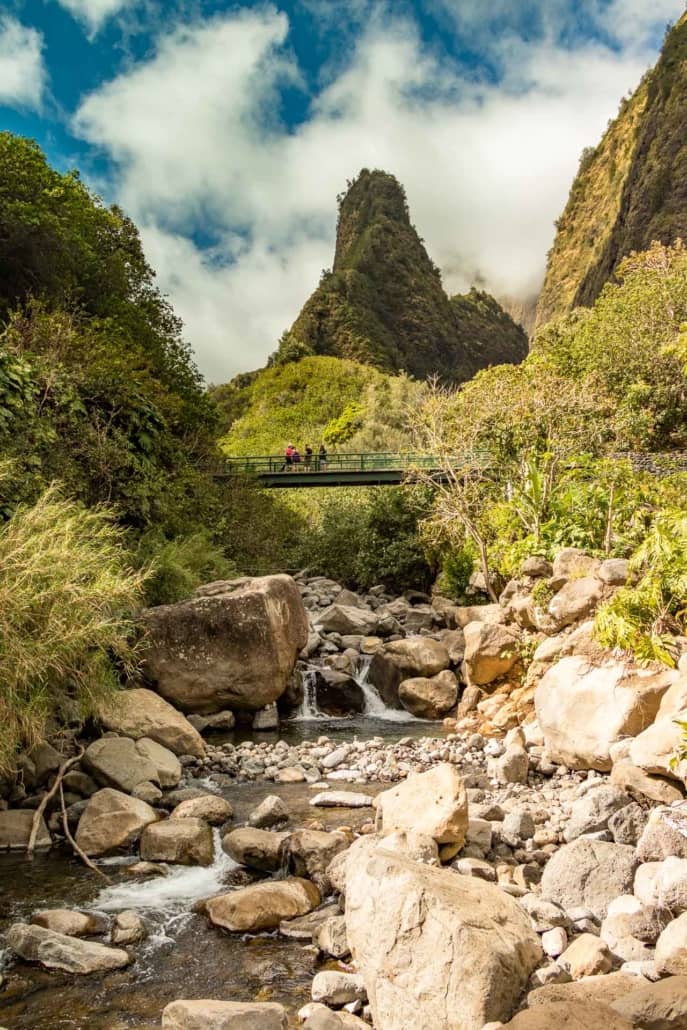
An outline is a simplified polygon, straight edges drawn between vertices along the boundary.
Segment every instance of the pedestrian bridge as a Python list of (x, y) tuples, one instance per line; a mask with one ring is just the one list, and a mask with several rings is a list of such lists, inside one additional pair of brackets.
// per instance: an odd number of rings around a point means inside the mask
[(397, 453), (330, 453), (325, 464), (315, 454), (308, 463), (303, 456), (299, 465), (285, 465), (284, 456), (261, 456), (229, 457), (220, 460), (207, 470), (215, 479), (227, 479), (242, 476), (251, 477), (267, 488), (298, 488), (396, 485), (402, 483), (411, 470), (420, 468), (434, 473), (441, 479), (441, 472), (436, 458), (425, 454)]

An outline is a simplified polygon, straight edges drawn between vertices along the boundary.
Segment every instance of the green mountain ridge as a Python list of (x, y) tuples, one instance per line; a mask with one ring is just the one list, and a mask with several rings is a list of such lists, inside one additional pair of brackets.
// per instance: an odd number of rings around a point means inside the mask
[(618, 116), (612, 121), (598, 146), (585, 151), (565, 209), (559, 221), (537, 309), (537, 328), (577, 307), (591, 307), (607, 281), (612, 278), (622, 259), (632, 252), (645, 250), (656, 240), (667, 245), (687, 235), (687, 141), (684, 130), (684, 113), (687, 100), (687, 17), (685, 13), (667, 35), (658, 63), (645, 77), (631, 98), (622, 102)]
[(339, 200), (339, 213), (333, 270), (324, 272), (318, 286), (305, 305), (272, 360), (277, 363), (307, 354), (339, 357), (365, 363), (395, 374), (401, 371), (421, 380), (436, 375), (447, 382), (456, 383), (470, 379), (478, 370), (491, 364), (517, 363), (527, 355), (527, 336), (491, 295), (475, 290), (450, 299), (443, 288), (440, 274), (411, 223), (405, 192), (394, 176), (382, 171), (364, 169)]

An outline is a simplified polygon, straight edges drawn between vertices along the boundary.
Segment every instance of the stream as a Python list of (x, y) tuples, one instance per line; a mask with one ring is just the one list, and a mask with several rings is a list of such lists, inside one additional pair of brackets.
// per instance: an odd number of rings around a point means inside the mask
[[(0, 994), (0, 1027), (9, 1030), (150, 1030), (158, 1026), (163, 1007), (177, 998), (219, 998), (282, 1002), (293, 1016), (309, 999), (313, 973), (320, 967), (314, 947), (304, 942), (271, 934), (248, 936), (226, 934), (211, 926), (205, 916), (192, 912), (193, 903), (227, 889), (241, 869), (221, 850), (219, 830), (216, 834), (215, 862), (210, 868), (173, 866), (168, 876), (139, 881), (127, 878), (125, 869), (132, 856), (104, 859), (101, 865), (114, 882), (104, 889), (99, 879), (63, 850), (55, 849), (28, 862), (22, 854), (0, 854), (0, 972), (8, 979)], [(90, 908), (110, 913), (133, 908), (141, 914), (149, 929), (149, 939), (134, 948), (135, 961), (124, 970), (81, 977), (53, 972), (21, 963), (13, 965), (2, 948), (3, 934), (12, 923), (26, 920), (39, 908)], [(444, 737), (443, 726), (414, 719), (407, 713), (387, 710), (372, 687), (368, 687), (364, 664), (358, 677), (366, 696), (366, 715), (336, 719), (320, 715), (307, 688), (304, 703), (294, 719), (282, 723), (278, 736), (292, 745), (324, 736), (337, 741), (383, 738), (389, 744), (405, 737)], [(265, 781), (220, 785), (210, 780), (184, 780), (187, 786), (201, 786), (227, 798), (234, 808), (234, 827), (246, 822), (249, 813), (269, 794), (281, 795), (290, 813), (289, 827), (298, 828), (318, 823), (331, 830), (345, 824), (355, 829), (370, 819), (370, 809), (315, 809), (308, 804), (315, 791), (306, 783), (277, 785)], [(236, 732), (213, 738), (213, 742), (276, 739), (277, 733)], [(390, 785), (367, 783), (346, 787), (373, 795)]]

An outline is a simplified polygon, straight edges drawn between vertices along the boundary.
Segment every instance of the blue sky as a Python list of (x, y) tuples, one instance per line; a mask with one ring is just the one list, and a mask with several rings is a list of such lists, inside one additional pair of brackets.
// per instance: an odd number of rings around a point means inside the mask
[(666, 26), (684, 11), (684, 0), (392, 0), (291, 0), (281, 3), (229, 3), (218, 0), (4, 0), (0, 5), (0, 127), (36, 138), (58, 168), (79, 167), (85, 180), (109, 202), (119, 202), (136, 221), (160, 283), (183, 318), (201, 370), (215, 383), (262, 364), (332, 259), (337, 195), (362, 166), (381, 167), (396, 174), (406, 187), (413, 219), (452, 293), (476, 284), (521, 300), (536, 294), (552, 237), (583, 147), (596, 142), (621, 101), (657, 56)]

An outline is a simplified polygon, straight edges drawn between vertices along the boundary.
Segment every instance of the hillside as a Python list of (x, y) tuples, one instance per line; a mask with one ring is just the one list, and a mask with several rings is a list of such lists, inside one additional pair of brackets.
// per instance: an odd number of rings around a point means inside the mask
[(536, 323), (538, 327), (578, 306), (591, 306), (624, 257), (633, 251), (646, 250), (654, 239), (668, 245), (687, 234), (687, 146), (684, 133), (684, 111), (687, 100), (687, 14), (683, 16), (667, 36), (658, 64), (644, 79), (631, 99), (622, 103), (618, 116), (609, 126), (598, 147), (585, 151), (566, 207), (557, 225), (557, 235), (549, 257), (544, 285), (539, 300)]
[(488, 364), (522, 361), (527, 352), (527, 336), (491, 297), (476, 291), (450, 300), (443, 288), (440, 275), (411, 222), (403, 188), (393, 176), (381, 171), (363, 170), (339, 202), (339, 213), (333, 270), (325, 272), (291, 329), (282, 340), (275, 361), (305, 354), (334, 356), (373, 365), (388, 372), (405, 371), (419, 380), (437, 374), (450, 383), (463, 381)]

